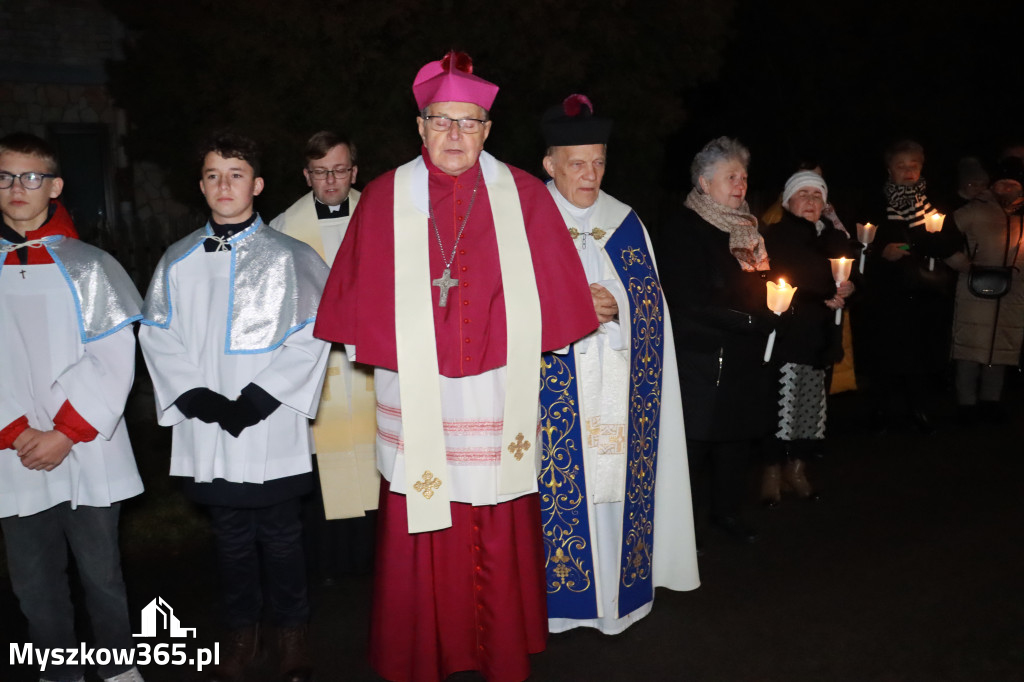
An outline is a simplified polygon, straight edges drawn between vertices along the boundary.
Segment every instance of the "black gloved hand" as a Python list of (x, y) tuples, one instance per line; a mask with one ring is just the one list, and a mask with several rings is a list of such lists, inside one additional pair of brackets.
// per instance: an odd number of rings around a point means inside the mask
[(234, 401), (229, 401), (229, 407), (218, 421), (221, 427), (227, 432), (236, 438), (247, 428), (258, 423), (275, 411), (280, 404), (278, 400), (254, 383), (251, 383), (241, 390), (239, 398)]
[(226, 397), (206, 387), (198, 387), (185, 392), (175, 400), (174, 404), (186, 418), (196, 418), (206, 423), (215, 423), (231, 409), (232, 401)]

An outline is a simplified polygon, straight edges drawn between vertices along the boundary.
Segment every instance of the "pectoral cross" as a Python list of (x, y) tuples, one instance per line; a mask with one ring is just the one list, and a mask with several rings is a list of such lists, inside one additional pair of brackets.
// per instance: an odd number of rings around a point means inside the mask
[(20, 272), (22, 279), (26, 279), (25, 278), (26, 271), (22, 269)]
[(450, 277), (450, 268), (445, 268), (441, 277), (432, 281), (432, 285), (438, 287), (440, 292), (439, 299), (439, 307), (446, 307), (449, 289), (458, 285), (459, 280)]

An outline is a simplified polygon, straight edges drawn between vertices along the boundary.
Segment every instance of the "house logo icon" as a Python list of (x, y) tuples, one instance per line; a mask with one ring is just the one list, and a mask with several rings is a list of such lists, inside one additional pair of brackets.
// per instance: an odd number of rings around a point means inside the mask
[(196, 637), (196, 628), (185, 628), (181, 627), (179, 620), (173, 613), (173, 608), (160, 597), (155, 597), (141, 612), (142, 632), (133, 634), (136, 637), (157, 637), (160, 631), (168, 633), (172, 637)]

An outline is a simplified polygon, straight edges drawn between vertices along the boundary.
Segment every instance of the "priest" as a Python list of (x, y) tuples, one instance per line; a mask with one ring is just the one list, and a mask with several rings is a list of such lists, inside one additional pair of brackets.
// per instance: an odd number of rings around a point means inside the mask
[(686, 591), (699, 586), (682, 408), (671, 323), (659, 281), (652, 247), (644, 226), (632, 208), (601, 191), (611, 120), (594, 116), (590, 99), (577, 93), (546, 112), (541, 123), (548, 149), (542, 165), (553, 180), (547, 184), (583, 264), (601, 324), (599, 329), (573, 344), (569, 354), (546, 354), (543, 365), (541, 503), (545, 543), (549, 625), (552, 633), (587, 625), (608, 634), (619, 633), (651, 611), (656, 585)]
[[(311, 559), (324, 582), (332, 582), (343, 567), (353, 571), (368, 570), (372, 552), (372, 522), (365, 512), (376, 509), (380, 486), (375, 457), (376, 423), (372, 367), (349, 362), (340, 345), (330, 351), (323, 392), (312, 428), (319, 487), (306, 512), (306, 531), (311, 540)], [(332, 264), (349, 225), (350, 217), (358, 203), (360, 192), (352, 188), (358, 173), (356, 146), (351, 140), (333, 131), (323, 130), (311, 135), (305, 146), (303, 176), (311, 189), (271, 222), (272, 227), (311, 246), (328, 264)]]
[(382, 476), (370, 649), (371, 665), (389, 680), (437, 680), (461, 670), (479, 670), (488, 681), (524, 680), (529, 674), (528, 653), (544, 650), (547, 629), (537, 481), (538, 445), (538, 392), (542, 351), (563, 347), (593, 330), (598, 324), (584, 274), (549, 194), (538, 180), (482, 151), (492, 126), (488, 116), (499, 87), (474, 74), (466, 54), (452, 53), (421, 68), (413, 83), (422, 149), (419, 157), (368, 184), (331, 271), (315, 331), (319, 337), (345, 344), (351, 358), (375, 366), (378, 408), (377, 462)]

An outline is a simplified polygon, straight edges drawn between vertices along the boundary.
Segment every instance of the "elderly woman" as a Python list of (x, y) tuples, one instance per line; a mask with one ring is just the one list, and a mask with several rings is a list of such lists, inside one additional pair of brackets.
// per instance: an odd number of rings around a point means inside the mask
[(868, 251), (865, 273), (865, 325), (868, 337), (871, 381), (882, 429), (893, 426), (908, 415), (924, 433), (934, 430), (928, 415), (927, 396), (936, 378), (946, 367), (952, 308), (951, 303), (954, 273), (937, 257), (943, 255), (939, 234), (928, 234), (925, 224), (936, 211), (926, 194), (926, 183), (922, 176), (924, 153), (920, 145), (912, 141), (903, 141), (890, 146), (885, 156), (889, 176), (883, 190), (885, 201), (884, 212), (871, 218), (878, 227), (874, 241)]
[(751, 444), (771, 431), (771, 373), (763, 362), (766, 340), (777, 319), (766, 307), (766, 282), (770, 271), (764, 242), (746, 202), (748, 150), (735, 140), (723, 137), (710, 141), (696, 156), (690, 169), (693, 185), (682, 210), (662, 232), (659, 253), (672, 266), (662, 268), (661, 281), (676, 331), (676, 343), (696, 520), (699, 533), (709, 520), (738, 540), (750, 542), (757, 537), (739, 518)]
[(805, 463), (809, 455), (819, 448), (824, 437), (826, 414), (826, 370), (842, 356), (840, 326), (836, 325), (834, 311), (844, 307), (846, 297), (853, 292), (853, 282), (846, 281), (837, 287), (829, 259), (854, 256), (848, 236), (822, 215), (828, 200), (828, 188), (821, 175), (811, 171), (801, 171), (788, 178), (782, 196), (783, 213), (779, 222), (763, 230), (765, 243), (772, 256), (772, 272), (797, 287), (787, 324), (779, 332), (772, 359), (777, 379), (777, 430), (766, 443), (767, 464), (762, 482), (762, 500), (771, 507), (780, 502), (782, 481), (800, 497), (813, 497), (814, 493), (805, 475)]
[[(1000, 162), (990, 191), (982, 192), (957, 211), (944, 225), (943, 234), (952, 248), (964, 245), (946, 261), (960, 273), (956, 291), (951, 353), (956, 365), (957, 402), (962, 422), (971, 423), (979, 419), (995, 422), (1005, 420), (1005, 413), (1000, 404), (1005, 368), (1018, 365), (1024, 336), (1024, 254), (1021, 249), (1024, 244), (1024, 168), (1020, 159), (1009, 157)], [(992, 268), (1011, 267), (1009, 290), (1001, 297), (981, 296), (979, 287), (970, 285), (972, 265)]]

